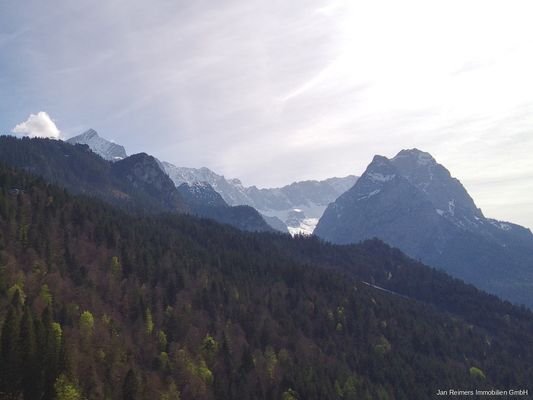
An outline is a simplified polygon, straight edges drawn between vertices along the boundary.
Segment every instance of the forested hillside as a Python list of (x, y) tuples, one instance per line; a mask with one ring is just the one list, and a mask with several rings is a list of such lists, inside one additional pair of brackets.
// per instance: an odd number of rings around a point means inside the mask
[(135, 154), (123, 159), (113, 162), (104, 159), (89, 149), (88, 145), (72, 144), (57, 140), (37, 138), (19, 138), (8, 136), (0, 136), (0, 162), (42, 177), (47, 181), (64, 188), (75, 194), (83, 194), (100, 199), (130, 213), (143, 214), (156, 214), (164, 212), (190, 213), (231, 225), (243, 230), (254, 231), (272, 231), (270, 227), (256, 210), (250, 207), (220, 207), (207, 203), (203, 205), (201, 197), (196, 199), (177, 189), (172, 181), (162, 169), (158, 160), (145, 153)]
[[(533, 315), (524, 308), (518, 308), (413, 261), (378, 241), (371, 241), (358, 246), (333, 246), (312, 238), (295, 238), (273, 233), (245, 233), (232, 228), (185, 215), (131, 216), (100, 201), (71, 195), (25, 173), (0, 166), (0, 398), (13, 399), (221, 399), (429, 399), (438, 389), (461, 388), (528, 387), (533, 375)], [(369, 285), (386, 287), (391, 293)]]
[(114, 163), (105, 160), (93, 152), (85, 145), (74, 145), (58, 140), (35, 138), (19, 138), (8, 136), (0, 136), (0, 162), (6, 165), (21, 169), (41, 177), (50, 182), (65, 188), (72, 193), (83, 194), (98, 198), (130, 212), (157, 213), (165, 211), (186, 211), (187, 207), (174, 189), (174, 185), (166, 175), (161, 172), (155, 159), (145, 154), (139, 154)]

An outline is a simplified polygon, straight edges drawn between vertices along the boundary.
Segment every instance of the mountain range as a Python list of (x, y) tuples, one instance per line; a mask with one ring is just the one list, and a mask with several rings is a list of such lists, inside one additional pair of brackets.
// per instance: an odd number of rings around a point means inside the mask
[(84, 194), (99, 198), (129, 212), (145, 214), (154, 214), (166, 212), (191, 213), (207, 218), (211, 218), (250, 231), (273, 231), (256, 210), (250, 207), (216, 207), (206, 204), (202, 207), (198, 207), (198, 200), (191, 202), (191, 196), (184, 197), (168, 176), (161, 170), (159, 161), (146, 153), (140, 153), (110, 162), (94, 152), (85, 144), (72, 144), (58, 140), (27, 138), (19, 139), (4, 135), (0, 139), (0, 161), (7, 165), (33, 173), (76, 194)]
[(335, 244), (355, 243), (374, 237), (378, 238), (400, 249), (410, 256), (430, 265), (441, 268), (447, 272), (490, 292), (517, 303), (533, 306), (533, 236), (530, 230), (518, 225), (485, 217), (459, 181), (451, 176), (448, 170), (437, 162), (430, 154), (416, 149), (401, 151), (392, 159), (376, 155), (365, 172), (353, 187), (328, 206), (315, 231), (318, 236)]
[[(321, 181), (306, 181), (296, 182), (280, 188), (259, 188), (255, 186), (245, 187), (239, 179), (228, 179), (205, 167), (200, 168), (178, 167), (168, 162), (162, 161), (159, 165), (168, 175), (177, 187), (184, 183), (190, 184), (205, 183), (211, 186), (223, 199), (229, 206), (250, 206), (259, 211), (270, 226), (277, 230), (293, 233), (311, 234), (327, 205), (351, 187), (358, 178), (352, 175), (341, 178), (332, 178)], [(71, 138), (66, 141), (72, 143), (86, 144), (96, 153), (105, 159), (115, 161), (127, 157), (124, 147), (120, 146), (101, 137), (91, 129), (82, 134)]]
[[(209, 183), (192, 181), (178, 185), (162, 170), (160, 161), (145, 152), (107, 161), (84, 144), (72, 144), (56, 140), (0, 137), (0, 397), (32, 399), (233, 399), (431, 399), (439, 388), (527, 388), (533, 372), (533, 315), (529, 309), (511, 304), (411, 258), (377, 238), (354, 244), (335, 245), (317, 237), (275, 233), (258, 212), (250, 206), (231, 206)], [(347, 243), (358, 240), (348, 228), (376, 226), (389, 233), (401, 222), (400, 233), (390, 237), (410, 236), (413, 249), (437, 248), (442, 242), (451, 241), (444, 250), (452, 253), (456, 234), (467, 251), (490, 236), (510, 247), (501, 259), (507, 266), (524, 256), (517, 249), (527, 250), (531, 233), (518, 226), (485, 218), (459, 183), (427, 153), (409, 149), (391, 160), (377, 156), (362, 177), (327, 209), (316, 230), (320, 233), (333, 213)], [(302, 210), (292, 209), (286, 220), (300, 221)], [(492, 268), (476, 271), (491, 279)], [(474, 220), (490, 228), (474, 228)]]
[(177, 167), (171, 163), (163, 162), (162, 166), (169, 176), (177, 186), (184, 183), (206, 182), (218, 192), (229, 205), (247, 205), (255, 208), (273, 224), (278, 224), (273, 227), (280, 229), (284, 226), (293, 234), (299, 233), (306, 234), (311, 234), (326, 207), (340, 195), (353, 186), (358, 177), (352, 175), (341, 178), (332, 178), (321, 181), (302, 181), (293, 183), (280, 188), (259, 188), (255, 186), (245, 187), (239, 179), (228, 179), (204, 167), (200, 168)]
[[(518, 225), (485, 217), (460, 182), (454, 177), (428, 153), (416, 149), (400, 151), (392, 160), (376, 155), (362, 177), (333, 178), (322, 181), (304, 181), (273, 189), (259, 189), (254, 186), (246, 187), (237, 179), (228, 179), (206, 168), (192, 168), (180, 167), (151, 157), (152, 175), (156, 169), (164, 171), (167, 193), (157, 200), (162, 201), (171, 193), (180, 198), (188, 212), (247, 230), (263, 230), (274, 229), (284, 232), (309, 234), (313, 232), (321, 238), (339, 244), (354, 243), (376, 237), (400, 249), (413, 257), (513, 302), (533, 307), (533, 236), (529, 230)], [(119, 166), (129, 160), (124, 150), (125, 159), (120, 161), (118, 156), (109, 157), (114, 145), (91, 130), (70, 140), (71, 143), (81, 140), (102, 157), (114, 160), (113, 165)]]

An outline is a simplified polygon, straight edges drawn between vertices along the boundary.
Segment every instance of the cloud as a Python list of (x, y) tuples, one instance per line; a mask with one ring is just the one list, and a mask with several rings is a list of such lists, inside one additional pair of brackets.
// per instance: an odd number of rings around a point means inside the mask
[(27, 120), (18, 124), (13, 128), (12, 132), (18, 134), (31, 137), (41, 137), (59, 139), (60, 137), (60, 131), (54, 122), (46, 112), (41, 111), (36, 114), (30, 114)]

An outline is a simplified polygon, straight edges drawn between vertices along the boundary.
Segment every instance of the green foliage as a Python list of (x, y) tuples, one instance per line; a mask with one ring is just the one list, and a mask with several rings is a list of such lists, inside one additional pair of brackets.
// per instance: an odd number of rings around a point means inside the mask
[(375, 346), (375, 350), (377, 354), (382, 355), (383, 355), (391, 351), (391, 345), (389, 341), (383, 336), (381, 336), (378, 341), (378, 342)]
[(62, 374), (57, 379), (54, 386), (56, 394), (56, 400), (82, 400), (83, 398), (78, 387), (74, 383), (68, 379), (66, 375)]
[(146, 333), (150, 335), (153, 332), (154, 328), (154, 324), (151, 311), (149, 308), (146, 308), (145, 313), (145, 325)]
[(270, 379), (274, 379), (274, 376), (278, 362), (277, 356), (275, 352), (272, 347), (268, 346), (265, 351), (265, 354), (266, 368)]
[(174, 382), (171, 382), (169, 386), (167, 391), (161, 395), (159, 400), (179, 400), (181, 399), (179, 390)]
[(17, 283), (13, 285), (8, 289), (8, 297), (9, 301), (13, 304), (13, 303), (21, 305), (25, 305), (26, 295), (21, 284)]
[(43, 284), (41, 287), (41, 289), (40, 296), (46, 306), (50, 306), (52, 305), (53, 297), (51, 293), (47, 284)]
[(168, 342), (167, 336), (163, 330), (159, 330), (158, 333), (158, 340), (159, 348), (161, 351), (165, 351), (167, 350)]
[(122, 267), (118, 257), (117, 256), (113, 256), (111, 260), (111, 271), (114, 277), (120, 278), (122, 271)]
[(470, 376), (471, 376), (476, 379), (483, 380), (487, 379), (484, 373), (480, 368), (472, 366), (469, 370)]
[(358, 397), (358, 389), (361, 384), (359, 380), (353, 376), (349, 376), (346, 380), (343, 387), (343, 394), (342, 398), (346, 400), (356, 400)]
[(212, 358), (215, 356), (219, 349), (219, 345), (217, 341), (210, 335), (206, 335), (202, 343), (201, 352), (208, 358)]
[(159, 368), (159, 369), (164, 371), (168, 369), (169, 367), (169, 357), (167, 352), (162, 351), (159, 355), (158, 359), (160, 367)]
[(94, 319), (93, 314), (89, 311), (83, 311), (80, 317), (80, 329), (84, 336), (84, 337), (88, 337), (92, 335), (94, 330)]
[(204, 383), (209, 385), (212, 384), (213, 380), (213, 375), (212, 371), (208, 368), (204, 360), (201, 360), (199, 364), (196, 369), (196, 372), (198, 376), (202, 379)]
[(282, 400), (298, 400), (298, 398), (297, 394), (294, 390), (290, 389), (286, 390), (288, 391), (283, 392), (282, 396)]
[(62, 342), (62, 335), (63, 337), (62, 329), (60, 324), (54, 321), (51, 325), (51, 329), (53, 334), (52, 337), (54, 343), (57, 348), (59, 348)]

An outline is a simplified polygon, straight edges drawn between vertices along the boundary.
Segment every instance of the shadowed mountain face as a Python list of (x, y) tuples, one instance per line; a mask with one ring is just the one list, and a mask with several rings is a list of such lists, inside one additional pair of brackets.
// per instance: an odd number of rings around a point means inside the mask
[(229, 206), (224, 200), (221, 195), (214, 190), (210, 185), (204, 182), (189, 183), (184, 183), (177, 187), (177, 190), (188, 205), (192, 214), (205, 218), (209, 218), (235, 227), (244, 231), (274, 231), (256, 209), (249, 206)]
[[(46, 180), (64, 187), (73, 193), (91, 195), (128, 211), (155, 214), (164, 212), (191, 213), (206, 218), (210, 218), (245, 230), (256, 231), (272, 231), (257, 211), (249, 207), (229, 207), (219, 195), (211, 189), (210, 197), (205, 196), (208, 190), (188, 192), (184, 190), (179, 191), (165, 172), (161, 169), (159, 161), (148, 154), (140, 153), (112, 162), (105, 160), (95, 152), (91, 151), (87, 145), (72, 145), (63, 141), (44, 139), (20, 139), (5, 136), (0, 138), (0, 162), (25, 170), (40, 176)], [(213, 202), (213, 195), (218, 202)]]
[(140, 211), (144, 213), (173, 212), (185, 212), (188, 208), (176, 191), (171, 180), (159, 169), (154, 158), (143, 153), (135, 155), (114, 163), (105, 160), (93, 152), (85, 145), (72, 145), (62, 141), (46, 139), (20, 139), (5, 136), (0, 138), (0, 162), (39, 175), (49, 182), (57, 184), (76, 194), (84, 194), (99, 198), (129, 211)]
[(533, 306), (533, 236), (529, 230), (518, 225), (486, 218), (459, 181), (451, 176), (448, 170), (436, 162), (431, 155), (416, 149), (402, 151), (392, 159), (376, 156), (356, 184), (327, 208), (315, 231), (318, 236), (335, 243), (352, 243), (375, 237), (379, 238), (417, 258), (511, 301)]
[[(122, 181), (128, 183), (136, 189), (153, 197), (157, 196), (163, 206), (169, 210), (177, 210), (182, 211), (190, 209), (190, 207), (178, 192), (173, 183), (160, 169), (157, 160), (153, 157), (145, 153), (140, 153), (128, 157), (113, 164), (112, 167), (113, 173)], [(181, 206), (186, 203), (186, 207)]]

